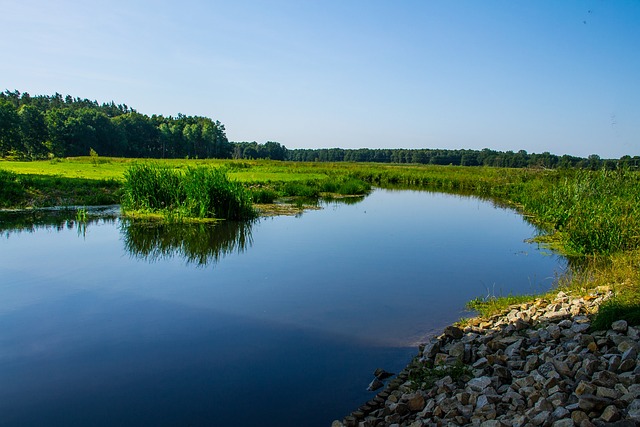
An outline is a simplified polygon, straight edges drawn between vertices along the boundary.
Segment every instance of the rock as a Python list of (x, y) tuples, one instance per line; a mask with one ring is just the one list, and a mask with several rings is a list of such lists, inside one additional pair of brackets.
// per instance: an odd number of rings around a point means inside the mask
[(584, 394), (579, 397), (579, 408), (588, 413), (592, 411), (598, 411), (603, 409), (613, 402), (609, 399), (598, 397), (594, 395), (588, 394)]
[(566, 418), (570, 418), (571, 412), (562, 406), (558, 406), (552, 413), (552, 415), (553, 419), (558, 420)]
[(597, 389), (598, 388), (594, 385), (590, 383), (583, 381), (581, 381), (575, 389), (575, 394), (579, 396), (585, 394), (595, 394)]
[(396, 375), (385, 370), (381, 368), (377, 368), (374, 372), (374, 375), (377, 379), (382, 380), (386, 379), (394, 375)]
[(463, 334), (463, 330), (455, 326), (451, 325), (444, 328), (444, 335), (451, 338), (455, 339), (459, 339), (462, 338)]
[(489, 405), (489, 400), (487, 396), (485, 395), (481, 395), (477, 398), (476, 405), (476, 410), (479, 410), (488, 405)]
[(379, 389), (383, 387), (384, 385), (378, 378), (374, 378), (371, 382), (367, 388), (368, 391), (374, 391)]
[(471, 379), (467, 384), (467, 385), (472, 391), (481, 392), (485, 389), (490, 385), (492, 381), (490, 377), (489, 377), (483, 376), (485, 377), (480, 377)]
[(575, 425), (579, 426), (583, 420), (588, 420), (588, 415), (584, 412), (580, 410), (575, 410), (571, 412), (571, 418), (573, 421)]
[(602, 387), (597, 387), (596, 396), (601, 397), (602, 397), (614, 400), (618, 398), (620, 395), (620, 393), (614, 389)]
[(543, 411), (534, 416), (531, 420), (532, 424), (537, 426), (542, 425), (549, 419), (551, 414), (547, 411)]
[(586, 332), (590, 327), (590, 323), (573, 323), (571, 327), (571, 330), (577, 334)]
[(464, 357), (465, 349), (465, 344), (461, 342), (457, 342), (453, 344), (452, 344), (448, 352), (449, 355), (456, 358), (457, 360), (462, 361)]
[[(618, 322), (608, 331), (590, 331), (590, 319), (587, 314), (595, 312), (599, 304), (612, 294), (608, 289), (605, 294), (577, 298), (566, 292), (550, 303), (542, 299), (529, 303), (511, 307), (509, 312), (488, 319), (471, 321), (464, 329), (448, 326), (443, 334), (420, 347), (418, 356), (387, 388), (342, 421), (336, 421), (331, 427), (426, 426), (522, 427), (527, 426), (560, 427), (630, 427), (640, 420), (640, 329)], [(469, 371), (460, 378), (448, 376), (436, 379), (430, 388), (415, 390), (407, 375), (412, 369), (431, 368), (441, 362), (447, 369), (462, 361)], [(378, 381), (386, 377), (380, 368), (374, 373)]]
[(617, 348), (620, 353), (624, 353), (630, 349), (634, 348), (637, 352), (639, 346), (637, 342), (627, 338), (628, 337), (623, 337), (617, 344)]
[(628, 417), (636, 421), (640, 422), (640, 399), (634, 399), (628, 407), (627, 409), (628, 413)]
[(570, 376), (572, 375), (572, 371), (569, 367), (567, 363), (563, 361), (555, 359), (553, 359), (552, 362), (557, 372), (561, 375), (566, 376)]
[(635, 347), (629, 347), (621, 356), (621, 361), (623, 362), (627, 360), (633, 360), (637, 359), (638, 355), (638, 353)]
[(600, 417), (603, 421), (607, 422), (607, 423), (616, 421), (620, 419), (621, 415), (619, 410), (616, 406), (612, 405), (610, 405), (605, 408)]
[(609, 388), (613, 388), (619, 381), (618, 375), (612, 372), (608, 371), (599, 371), (601, 372), (596, 372), (593, 376), (592, 380), (593, 384)]
[(440, 350), (440, 341), (436, 340), (433, 340), (426, 344), (423, 350), (423, 356), (431, 359), (435, 357), (435, 356)]
[(611, 329), (618, 332), (626, 332), (628, 328), (628, 324), (626, 320), (617, 320), (619, 321), (614, 321), (611, 326)]
[(426, 403), (424, 397), (420, 394), (416, 394), (407, 401), (407, 405), (410, 411), (415, 412), (421, 411), (425, 407)]
[(483, 368), (488, 365), (488, 361), (486, 357), (483, 357), (479, 359), (471, 366), (475, 369)]
[(504, 352), (507, 357), (512, 358), (518, 353), (522, 345), (523, 341), (523, 340), (520, 339), (507, 346)]

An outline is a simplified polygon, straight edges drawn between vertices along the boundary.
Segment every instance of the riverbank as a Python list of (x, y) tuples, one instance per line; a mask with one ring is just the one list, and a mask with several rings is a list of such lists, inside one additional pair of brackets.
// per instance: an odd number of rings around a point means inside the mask
[(516, 426), (588, 427), (593, 426), (640, 426), (640, 329), (629, 325), (623, 320), (613, 322), (608, 330), (592, 331), (591, 322), (600, 305), (613, 296), (612, 288), (602, 285), (585, 294), (559, 292), (551, 298), (543, 297), (518, 305), (488, 319), (476, 318), (468, 320), (464, 327), (448, 326), (441, 335), (420, 346), (418, 354), (410, 364), (369, 401), (340, 421), (334, 421), (331, 427), (376, 426), (472, 426), (493, 427)]

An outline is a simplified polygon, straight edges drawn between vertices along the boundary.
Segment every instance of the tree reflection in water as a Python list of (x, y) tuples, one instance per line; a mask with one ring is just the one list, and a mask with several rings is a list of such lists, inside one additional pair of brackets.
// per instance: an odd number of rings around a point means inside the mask
[(253, 244), (251, 232), (253, 221), (221, 221), (214, 223), (200, 223), (196, 224), (176, 223), (160, 223), (123, 219), (121, 223), (121, 233), (123, 237), (125, 249), (134, 258), (146, 260), (150, 262), (177, 257), (185, 260), (187, 264), (192, 264), (203, 266), (215, 264), (225, 255), (233, 253), (242, 253)]

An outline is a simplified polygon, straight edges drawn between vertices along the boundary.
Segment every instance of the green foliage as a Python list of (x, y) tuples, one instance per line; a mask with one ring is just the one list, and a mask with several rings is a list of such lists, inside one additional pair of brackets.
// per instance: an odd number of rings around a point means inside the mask
[(252, 206), (250, 193), (239, 183), (228, 179), (226, 172), (221, 169), (202, 167), (190, 167), (183, 171), (152, 163), (135, 163), (124, 172), (124, 196), (122, 204), (124, 210), (142, 210), (152, 212), (165, 211), (182, 217), (236, 219), (246, 219), (254, 217), (255, 213)]
[(120, 183), (112, 179), (98, 180), (74, 178), (76, 179), (52, 176), (18, 174), (0, 169), (0, 207), (9, 208), (54, 206), (85, 205), (103, 205), (119, 203), (119, 197)]
[(86, 223), (87, 221), (87, 212), (86, 208), (81, 208), (76, 211), (76, 220), (79, 222)]
[(0, 169), (0, 207), (12, 207), (20, 204), (25, 191), (24, 186), (17, 174)]
[(532, 295), (509, 295), (507, 296), (478, 297), (470, 301), (466, 304), (466, 308), (470, 310), (476, 311), (483, 317), (487, 318), (495, 314), (502, 312), (512, 305), (519, 304), (532, 300)]
[(619, 320), (625, 320), (632, 325), (640, 325), (640, 291), (637, 287), (620, 294), (612, 299), (604, 302), (600, 307), (591, 325), (594, 330), (604, 330), (611, 327), (612, 322)]
[(414, 389), (428, 390), (439, 380), (448, 376), (455, 382), (459, 381), (468, 381), (471, 377), (472, 372), (470, 367), (459, 361), (452, 365), (440, 364), (434, 365), (430, 362), (411, 369), (409, 373), (409, 379)]
[(8, 156), (25, 159), (46, 158), (49, 153), (59, 157), (86, 155), (90, 147), (107, 156), (154, 157), (230, 158), (233, 148), (226, 138), (224, 126), (220, 122), (204, 117), (194, 117), (179, 115), (175, 118), (155, 115), (151, 117), (138, 113), (125, 105), (116, 105), (112, 102), (101, 105), (94, 101), (56, 94), (52, 96), (37, 95), (33, 97), (26, 93), (6, 91), (0, 94), (0, 158)]
[(259, 187), (254, 187), (250, 188), (251, 196), (253, 202), (260, 204), (270, 204), (274, 202), (278, 197), (277, 192), (270, 188), (261, 186)]

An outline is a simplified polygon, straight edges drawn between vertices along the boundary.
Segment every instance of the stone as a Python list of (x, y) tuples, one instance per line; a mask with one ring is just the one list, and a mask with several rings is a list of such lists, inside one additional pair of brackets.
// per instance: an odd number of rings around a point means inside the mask
[(621, 357), (618, 355), (613, 355), (609, 360), (608, 366), (608, 370), (612, 372), (613, 372), (617, 371), (620, 365), (621, 361)]
[(425, 345), (423, 351), (423, 356), (431, 359), (435, 357), (435, 356), (440, 350), (440, 341), (436, 340), (433, 340), (426, 344)]
[(504, 351), (505, 355), (506, 355), (510, 358), (513, 358), (519, 351), (522, 345), (523, 341), (524, 340), (518, 340), (509, 345)]
[(388, 372), (385, 370), (381, 368), (377, 368), (374, 372), (374, 376), (380, 380), (383, 380), (392, 376), (395, 375), (395, 374)]
[(552, 425), (552, 427), (573, 427), (574, 425), (574, 421), (570, 418), (564, 418), (566, 419), (562, 419), (555, 421)]
[(588, 420), (588, 415), (584, 412), (580, 410), (575, 410), (571, 412), (571, 418), (573, 421), (575, 425), (579, 426), (583, 420)]
[(489, 400), (487, 396), (483, 394), (478, 397), (476, 403), (476, 410), (479, 410), (488, 405), (489, 405)]
[(619, 409), (614, 405), (610, 405), (605, 408), (600, 417), (603, 421), (608, 422), (613, 422), (618, 420), (622, 417), (621, 416)]
[(618, 375), (612, 372), (608, 371), (599, 371), (594, 374), (592, 380), (593, 384), (600, 386), (609, 388), (613, 388), (619, 381)]
[(561, 330), (560, 329), (557, 325), (552, 323), (547, 327), (547, 331), (552, 339), (556, 340), (556, 339), (560, 338), (561, 334)]
[(467, 385), (472, 391), (481, 392), (485, 389), (490, 385), (492, 381), (490, 377), (484, 376), (482, 377), (474, 378), (468, 381)]
[(378, 378), (374, 378), (370, 383), (368, 387), (367, 388), (368, 391), (374, 391), (379, 389), (383, 387), (384, 385)]
[(570, 411), (565, 408), (561, 406), (558, 406), (552, 413), (552, 417), (557, 420), (570, 417), (571, 414)]
[(627, 409), (628, 413), (628, 417), (636, 421), (640, 422), (640, 399), (634, 399), (628, 407)]
[(620, 394), (620, 392), (619, 392), (614, 389), (602, 387), (597, 387), (596, 396), (611, 399), (613, 400), (619, 398)]
[(598, 388), (594, 385), (590, 383), (583, 381), (581, 381), (575, 389), (575, 394), (579, 396), (583, 394), (595, 394), (597, 389)]
[(620, 372), (627, 372), (631, 371), (635, 369), (637, 365), (637, 361), (634, 359), (626, 359), (621, 362), (617, 370)]
[(571, 330), (577, 334), (580, 333), (580, 334), (585, 332), (591, 327), (590, 323), (573, 323), (571, 327)]
[(413, 412), (417, 412), (423, 410), (426, 405), (426, 403), (424, 397), (420, 394), (416, 394), (407, 401), (407, 405), (410, 411)]
[(464, 333), (463, 330), (455, 326), (451, 325), (448, 326), (444, 328), (444, 335), (451, 338), (456, 339), (461, 339)]
[(461, 361), (463, 360), (463, 358), (465, 351), (465, 344), (461, 342), (457, 342), (453, 344), (452, 344), (448, 352), (449, 355)]
[(588, 413), (592, 411), (598, 411), (603, 409), (610, 404), (611, 404), (611, 400), (590, 394), (584, 394), (579, 397), (579, 408)]
[(617, 344), (617, 348), (620, 353), (624, 353), (630, 349), (636, 349), (636, 352), (637, 351), (639, 347), (637, 342), (631, 340), (626, 337), (623, 338), (625, 339), (620, 340)]
[(570, 376), (572, 375), (572, 371), (569, 367), (567, 363), (563, 361), (555, 359), (553, 359), (552, 362), (557, 372), (561, 375), (566, 376)]
[(638, 353), (635, 347), (631, 347), (625, 351), (621, 356), (621, 361), (629, 360), (630, 359), (634, 360), (638, 358)]
[(614, 321), (611, 326), (611, 329), (618, 332), (626, 332), (628, 328), (628, 324), (626, 320), (617, 320), (619, 321)]
[(486, 357), (483, 357), (479, 359), (474, 363), (473, 363), (472, 367), (475, 369), (483, 368), (488, 365), (488, 361)]
[(543, 411), (534, 416), (531, 420), (532, 424), (537, 426), (542, 425), (550, 418), (551, 413), (547, 411)]

